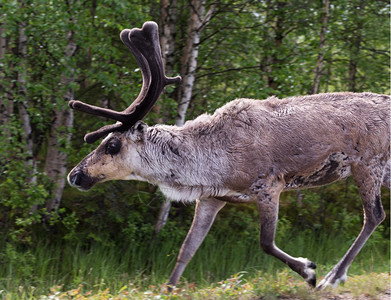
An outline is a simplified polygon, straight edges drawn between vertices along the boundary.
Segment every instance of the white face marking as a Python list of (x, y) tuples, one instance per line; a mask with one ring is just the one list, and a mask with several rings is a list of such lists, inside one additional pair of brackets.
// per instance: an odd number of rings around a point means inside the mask
[[(136, 172), (140, 169), (140, 159), (136, 149), (136, 144), (128, 139), (125, 133), (110, 133), (93, 152), (92, 152), (70, 172), (78, 173), (82, 174), (83, 180), (79, 180), (81, 187), (85, 185), (87, 189), (99, 182), (114, 180), (132, 180), (132, 179), (145, 181), (145, 178), (140, 175), (140, 172)], [(74, 176), (73, 182), (78, 178)], [(88, 180), (89, 184), (86, 183)]]

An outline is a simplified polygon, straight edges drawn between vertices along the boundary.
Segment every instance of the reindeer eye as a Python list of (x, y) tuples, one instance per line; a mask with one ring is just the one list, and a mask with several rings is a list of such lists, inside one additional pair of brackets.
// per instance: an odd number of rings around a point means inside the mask
[(121, 147), (121, 141), (117, 138), (113, 138), (109, 140), (106, 146), (106, 150), (105, 153), (107, 154), (114, 155), (118, 153), (120, 151)]

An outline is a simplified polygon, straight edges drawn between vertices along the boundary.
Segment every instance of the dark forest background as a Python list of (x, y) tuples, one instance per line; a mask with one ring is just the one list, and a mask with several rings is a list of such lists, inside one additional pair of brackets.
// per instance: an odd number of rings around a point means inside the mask
[[(341, 0), (276, 0), (248, 1), (164, 0), (159, 1), (117, 0), (33, 0), (3, 1), (0, 6), (0, 264), (13, 264), (13, 272), (31, 277), (38, 257), (33, 250), (43, 243), (89, 246), (93, 243), (113, 247), (124, 244), (133, 249), (151, 237), (182, 239), (191, 223), (193, 207), (179, 203), (168, 204), (156, 187), (140, 182), (110, 182), (99, 185), (85, 194), (66, 185), (66, 173), (97, 145), (84, 144), (83, 134), (112, 121), (72, 111), (67, 107), (68, 100), (77, 99), (91, 104), (122, 110), (136, 98), (141, 86), (141, 74), (134, 58), (118, 37), (123, 28), (141, 27), (145, 21), (154, 20), (160, 25), (160, 34), (165, 68), (168, 76), (182, 75), (183, 85), (169, 86), (145, 121), (149, 124), (163, 123), (180, 125), (204, 112), (210, 113), (227, 102), (239, 97), (264, 99), (272, 95), (279, 97), (339, 91), (390, 93), (390, 52), (389, 1)], [(349, 178), (344, 182), (306, 191), (285, 193), (281, 199), (280, 228), (285, 232), (338, 233), (352, 240), (358, 233), (362, 224), (362, 209), (357, 190)], [(229, 205), (218, 216), (213, 231), (238, 236), (238, 240), (257, 239), (258, 218), (256, 208), (250, 205)], [(389, 240), (389, 191), (384, 189), (383, 202), (388, 218), (377, 231), (373, 241)], [(168, 219), (161, 218), (169, 211)]]

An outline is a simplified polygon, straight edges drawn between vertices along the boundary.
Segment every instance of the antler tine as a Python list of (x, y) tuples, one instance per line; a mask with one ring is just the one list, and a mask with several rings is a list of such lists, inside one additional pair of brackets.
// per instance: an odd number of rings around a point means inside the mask
[(152, 107), (157, 100), (166, 85), (181, 82), (181, 76), (173, 77), (167, 77), (165, 74), (162, 60), (158, 34), (158, 25), (154, 22), (145, 22), (141, 30), (136, 28), (131, 30), (126, 29), (122, 31), (120, 36), (122, 41), (130, 50), (134, 55), (141, 69), (143, 78), (143, 86), (138, 98), (123, 112), (127, 112), (127, 116), (132, 116), (132, 120), (128, 119), (129, 124), (133, 124), (130, 127), (138, 120), (142, 119), (145, 115)]
[(137, 121), (142, 119), (150, 110), (159, 97), (165, 86), (169, 84), (181, 82), (181, 77), (167, 77), (164, 73), (158, 34), (158, 25), (154, 22), (146, 22), (141, 29), (125, 29), (121, 32), (120, 37), (124, 44), (128, 47), (135, 57), (138, 64), (142, 72), (143, 82), (141, 90), (135, 101), (127, 108), (124, 111), (120, 112), (87, 104), (80, 101), (72, 100), (68, 102), (70, 107), (87, 113), (101, 116), (113, 119), (120, 122), (115, 124), (105, 126), (97, 130), (86, 135), (84, 139), (87, 143), (92, 143), (110, 132), (119, 131), (124, 131), (132, 127)]

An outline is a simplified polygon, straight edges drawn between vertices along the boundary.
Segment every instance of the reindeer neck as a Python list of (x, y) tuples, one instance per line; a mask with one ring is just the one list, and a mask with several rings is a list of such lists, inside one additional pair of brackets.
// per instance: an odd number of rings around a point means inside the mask
[[(213, 138), (210, 136), (208, 142), (200, 143), (199, 138), (196, 134), (181, 127), (161, 125), (148, 128), (148, 129), (141, 153), (144, 176), (149, 182), (159, 185), (164, 194), (170, 198), (177, 200), (193, 200), (205, 194), (219, 194), (219, 186), (223, 184), (223, 176), (226, 174), (227, 164), (224, 159), (224, 153), (217, 153), (213, 146)], [(211, 181), (214, 185), (210, 186)]]

